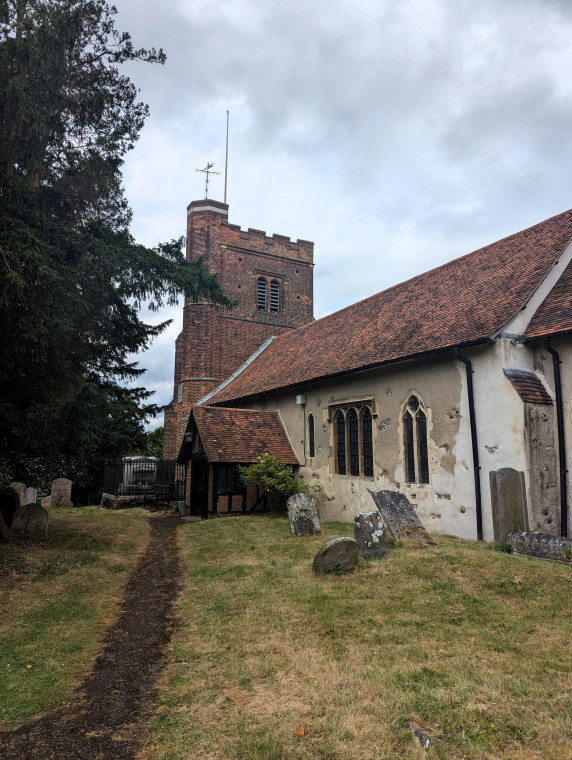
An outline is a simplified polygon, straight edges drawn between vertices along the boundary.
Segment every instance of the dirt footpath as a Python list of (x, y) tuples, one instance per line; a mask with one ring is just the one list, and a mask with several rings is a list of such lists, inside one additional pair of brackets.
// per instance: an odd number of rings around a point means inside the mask
[(130, 760), (136, 756), (145, 736), (146, 723), (153, 712), (157, 678), (164, 665), (164, 656), (175, 620), (174, 604), (182, 587), (182, 569), (176, 537), (176, 527), (181, 523), (178, 517), (150, 517), (151, 533), (148, 545), (128, 582), (119, 617), (106, 633), (103, 642), (103, 650), (97, 659), (93, 670), (68, 704), (26, 724), (15, 731), (0, 733), (0, 759), (5, 760), (51, 760)]

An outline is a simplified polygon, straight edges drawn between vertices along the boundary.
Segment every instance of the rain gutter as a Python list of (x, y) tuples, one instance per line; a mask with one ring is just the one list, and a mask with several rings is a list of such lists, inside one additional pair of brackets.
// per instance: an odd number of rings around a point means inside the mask
[(480, 469), (477, 434), (476, 420), (473, 383), (472, 374), (473, 376), (472, 362), (468, 359), (462, 356), (460, 352), (460, 347), (454, 348), (455, 358), (465, 364), (466, 371), (471, 437), (473, 461), (474, 479), (476, 512), (477, 532), (477, 536), (478, 540), (483, 540), (482, 511), (482, 502), (480, 478)]

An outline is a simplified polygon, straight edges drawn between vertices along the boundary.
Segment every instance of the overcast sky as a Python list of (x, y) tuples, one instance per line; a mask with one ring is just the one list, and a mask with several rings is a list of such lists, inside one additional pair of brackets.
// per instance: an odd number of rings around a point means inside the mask
[[(127, 70), (152, 113), (125, 166), (125, 186), (134, 214), (133, 235), (148, 246), (185, 234), (186, 204), (204, 196), (203, 177), (194, 170), (212, 161), (223, 172), (226, 110), (230, 110), (230, 147), (228, 184), (229, 222), (315, 242), (315, 317), (319, 317), (572, 207), (572, 2), (564, 0), (246, 0), (117, 0), (117, 29), (131, 32), (135, 45), (162, 47), (168, 56), (165, 66), (131, 64)], [(162, 405), (170, 400), (173, 388), (174, 342), (181, 325), (181, 308), (151, 318), (175, 317), (173, 324), (138, 361), (149, 370), (142, 379)], [(210, 197), (223, 200), (223, 174), (212, 179)]]

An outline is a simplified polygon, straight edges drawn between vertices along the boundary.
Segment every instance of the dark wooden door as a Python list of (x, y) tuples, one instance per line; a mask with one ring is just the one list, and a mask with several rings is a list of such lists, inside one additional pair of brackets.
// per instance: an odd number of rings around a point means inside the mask
[(209, 466), (207, 460), (196, 460), (191, 462), (191, 490), (190, 509), (191, 515), (199, 515), (208, 520), (208, 474)]

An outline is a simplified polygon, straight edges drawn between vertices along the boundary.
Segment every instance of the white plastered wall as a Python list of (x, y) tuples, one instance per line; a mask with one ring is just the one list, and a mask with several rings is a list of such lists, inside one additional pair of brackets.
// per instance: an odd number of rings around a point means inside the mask
[[(302, 387), (290, 392), (275, 393), (268, 396), (263, 404), (252, 404), (257, 408), (278, 409), (293, 446), (302, 464), (301, 473), (308, 482), (319, 482), (325, 487), (320, 499), (321, 518), (351, 522), (356, 514), (375, 508), (369, 492), (383, 489), (396, 490), (406, 494), (416, 509), (422, 522), (430, 532), (476, 538), (475, 498), (468, 407), (464, 411), (461, 396), (464, 380), (464, 365), (454, 360), (452, 352), (432, 360), (408, 361), (392, 366)], [(374, 478), (362, 478), (338, 475), (333, 470), (333, 426), (329, 419), (329, 405), (348, 401), (374, 397)], [(419, 396), (428, 411), (430, 485), (404, 484), (401, 411), (403, 404), (412, 392)], [(306, 459), (304, 443), (306, 434), (305, 422), (310, 411), (314, 417), (316, 457)], [(304, 395), (304, 406), (296, 404), (296, 395)]]

